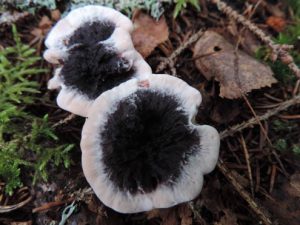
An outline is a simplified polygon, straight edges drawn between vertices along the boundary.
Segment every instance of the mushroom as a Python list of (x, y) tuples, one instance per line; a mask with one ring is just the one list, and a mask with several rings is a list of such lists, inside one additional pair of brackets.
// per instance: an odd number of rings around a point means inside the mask
[[(132, 22), (126, 16), (119, 12), (111, 8), (101, 6), (97, 6), (89, 5), (90, 6), (81, 7), (71, 11), (67, 16), (59, 21), (51, 30), (45, 41), (45, 44), (48, 49), (44, 54), (45, 59), (50, 62), (56, 64), (66, 56), (69, 46), (68, 46), (70, 37), (80, 28), (85, 27), (90, 25), (95, 26), (105, 27), (98, 35), (106, 39), (114, 32), (114, 35), (112, 35), (111, 40), (115, 38), (119, 39), (119, 34), (124, 32), (127, 33), (131, 33), (133, 29)], [(88, 39), (88, 33), (84, 34)]]
[(144, 80), (132, 79), (104, 93), (96, 99), (91, 107), (82, 131), (81, 147), (82, 151), (82, 162), (83, 170), (87, 180), (100, 200), (107, 206), (121, 213), (135, 213), (150, 210), (156, 208), (166, 208), (196, 198), (202, 189), (203, 176), (213, 170), (217, 162), (220, 142), (219, 135), (215, 128), (207, 125), (193, 125), (194, 118), (201, 101), (201, 93), (180, 79), (167, 75), (153, 75)]
[(87, 6), (73, 10), (56, 24), (47, 37), (45, 43), (48, 48), (44, 54), (44, 58), (48, 61), (59, 66), (55, 72), (53, 77), (48, 84), (48, 89), (56, 89), (61, 88), (57, 99), (58, 105), (62, 108), (75, 114), (86, 116), (88, 111), (89, 107), (100, 94), (134, 77), (145, 79), (152, 74), (152, 70), (139, 53), (134, 48), (130, 34), (133, 28), (132, 22), (126, 16), (115, 10), (107, 7), (97, 6)]

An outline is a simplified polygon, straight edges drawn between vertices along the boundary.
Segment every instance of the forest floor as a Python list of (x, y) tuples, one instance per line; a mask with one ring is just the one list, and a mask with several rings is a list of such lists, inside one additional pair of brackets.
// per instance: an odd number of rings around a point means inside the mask
[[(210, 1), (199, 0), (200, 11), (190, 4), (180, 11), (175, 20), (173, 16), (174, 5), (167, 5), (161, 18), (157, 21), (148, 16), (146, 12), (135, 11), (132, 18), (137, 27), (133, 34), (133, 39), (136, 46), (152, 67), (153, 72), (171, 74), (182, 79), (200, 91), (203, 98), (197, 117), (198, 124), (208, 124), (217, 128), (221, 135), (220, 160), (214, 172), (206, 176), (202, 192), (195, 200), (170, 208), (135, 214), (120, 214), (104, 206), (96, 197), (86, 181), (81, 166), (80, 137), (84, 119), (64, 111), (57, 106), (55, 101), (57, 92), (47, 90), (47, 82), (52, 76), (53, 66), (42, 60), (35, 63), (33, 67), (47, 70), (28, 79), (38, 82), (38, 100), (17, 106), (36, 117), (42, 118), (47, 114), (47, 122), (61, 144), (72, 144), (72, 150), (66, 150), (67, 155), (58, 160), (47, 161), (47, 175), (42, 174), (33, 185), (34, 170), (26, 168), (26, 163), (20, 166), (20, 182), (10, 194), (5, 193), (5, 186), (9, 179), (0, 175), (0, 224), (28, 225), (33, 224), (97, 224), (106, 225), (137, 224), (186, 225), (197, 224), (236, 225), (277, 224), (300, 225), (300, 71), (298, 67), (300, 63), (300, 5), (299, 1), (269, 0), (225, 1), (214, 0)], [(15, 14), (21, 17), (13, 19), (22, 42), (36, 49), (36, 55), (42, 56), (45, 47), (43, 42), (47, 33), (60, 17), (64, 9), (60, 4), (57, 10), (42, 8), (31, 14), (20, 10)], [(0, 49), (15, 45), (11, 22), (2, 22), (0, 16)], [(24, 154), (23, 160), (33, 163), (35, 159), (34, 154)], [(8, 141), (1, 127), (1, 141)], [(4, 79), (0, 63), (0, 80)], [(68, 207), (70, 215), (64, 211)]]

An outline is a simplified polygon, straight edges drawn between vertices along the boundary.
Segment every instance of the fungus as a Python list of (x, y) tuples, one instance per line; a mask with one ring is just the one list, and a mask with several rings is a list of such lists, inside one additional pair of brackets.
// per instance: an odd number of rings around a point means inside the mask
[(168, 75), (154, 75), (142, 81), (134, 78), (104, 93), (96, 99), (91, 107), (83, 128), (81, 142), (83, 170), (87, 180), (100, 200), (107, 206), (119, 212), (126, 213), (135, 213), (150, 210), (154, 208), (165, 208), (194, 199), (201, 192), (203, 181), (203, 176), (213, 170), (217, 162), (220, 142), (219, 134), (213, 127), (206, 125), (196, 125), (192, 122), (197, 112), (197, 109), (201, 102), (201, 94), (182, 80)]
[(146, 78), (152, 74), (151, 68), (134, 48), (130, 34), (133, 28), (131, 21), (125, 16), (119, 12), (110, 8), (99, 6), (86, 6), (74, 10), (56, 24), (47, 37), (45, 43), (48, 48), (44, 53), (44, 57), (47, 61), (60, 66), (56, 71), (53, 78), (49, 81), (48, 88), (53, 89), (61, 88), (57, 101), (58, 105), (63, 109), (82, 116), (86, 116), (89, 107), (98, 96), (102, 93), (134, 77)]

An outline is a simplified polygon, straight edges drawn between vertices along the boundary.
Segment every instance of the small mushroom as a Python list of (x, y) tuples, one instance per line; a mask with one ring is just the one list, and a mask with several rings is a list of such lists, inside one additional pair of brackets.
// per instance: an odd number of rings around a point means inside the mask
[(96, 99), (91, 107), (83, 128), (81, 142), (83, 170), (87, 180), (100, 200), (107, 206), (119, 212), (126, 213), (135, 213), (150, 210), (156, 208), (166, 208), (196, 198), (202, 189), (204, 175), (212, 171), (217, 163), (220, 141), (219, 135), (215, 128), (207, 125), (195, 125), (192, 121), (201, 102), (201, 94), (182, 80), (168, 75), (154, 75), (145, 80), (132, 79), (104, 93)]
[(51, 89), (61, 88), (57, 101), (58, 105), (62, 108), (75, 114), (86, 116), (89, 107), (100, 94), (134, 77), (145, 78), (152, 74), (152, 70), (139, 53), (134, 48), (130, 35), (133, 26), (130, 20), (125, 16), (119, 12), (108, 7), (96, 6), (86, 6), (74, 10), (56, 24), (47, 37), (45, 43), (48, 48), (44, 54), (45, 59), (50, 62), (55, 64), (59, 64), (59, 69), (57, 69), (53, 77), (49, 82), (48, 87)]

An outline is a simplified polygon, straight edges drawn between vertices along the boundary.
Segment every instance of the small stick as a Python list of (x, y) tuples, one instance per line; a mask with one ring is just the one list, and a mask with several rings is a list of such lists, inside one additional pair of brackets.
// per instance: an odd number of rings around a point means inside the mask
[(258, 123), (258, 121), (262, 121), (267, 119), (279, 113), (280, 112), (285, 110), (294, 105), (300, 104), (300, 94), (297, 95), (289, 100), (283, 102), (279, 104), (278, 105), (277, 107), (272, 109), (273, 110), (269, 110), (264, 114), (260, 116), (254, 117), (253, 117), (247, 121), (244, 122), (240, 124), (235, 125), (224, 130), (225, 131), (220, 132), (221, 139), (223, 139), (234, 134), (254, 125)]
[(266, 139), (271, 147), (271, 152), (274, 156), (279, 164), (282, 170), (286, 177), (288, 176), (288, 174), (279, 156), (275, 150), (274, 151), (273, 145), (269, 137), (268, 136), (267, 132), (262, 124), (253, 108), (250, 103), (246, 96), (243, 93), (243, 97), (251, 111), (254, 116), (255, 120), (256, 120), (260, 127), (262, 132), (266, 138)]
[(272, 224), (271, 220), (267, 217), (263, 211), (265, 211), (262, 207), (258, 205), (244, 189), (240, 184), (235, 177), (226, 167), (220, 159), (217, 165), (217, 166), (219, 170), (233, 186), (235, 189), (241, 196), (249, 205), (251, 209), (255, 212), (256, 215), (258, 215), (260, 220), (266, 225), (270, 225)]
[(257, 192), (259, 190), (260, 186), (260, 166), (259, 168), (260, 164), (259, 166), (259, 162), (260, 161), (256, 160), (256, 183), (255, 192)]
[(62, 125), (67, 123), (75, 118), (77, 116), (74, 114), (69, 114), (68, 116), (63, 119), (52, 125), (52, 128), (55, 128)]
[(44, 205), (37, 207), (32, 210), (32, 213), (36, 213), (46, 211), (54, 207), (57, 207), (73, 201), (75, 200), (72, 198), (71, 198), (65, 201), (58, 201), (45, 203)]
[(278, 115), (279, 118), (284, 119), (290, 120), (293, 119), (300, 119), (300, 114), (296, 114), (298, 115)]
[(270, 184), (269, 193), (271, 193), (273, 191), (275, 180), (277, 169), (276, 165), (272, 165), (271, 169), (271, 173)]
[(292, 93), (293, 93), (293, 96), (297, 95), (297, 94), (299, 91), (300, 84), (300, 80), (299, 78), (296, 82), (294, 89)]
[(246, 163), (247, 165), (248, 175), (250, 182), (251, 192), (253, 198), (254, 195), (254, 185), (253, 180), (251, 167), (249, 159), (250, 158), (249, 155), (246, 143), (244, 138), (242, 134), (241, 137), (241, 141), (244, 152)]
[(157, 67), (156, 70), (156, 72), (159, 72), (165, 69), (169, 63), (174, 61), (175, 58), (179, 55), (190, 45), (195, 42), (202, 36), (204, 32), (201, 30), (191, 36), (188, 40), (181, 45), (167, 58), (166, 58), (162, 61), (160, 63)]

